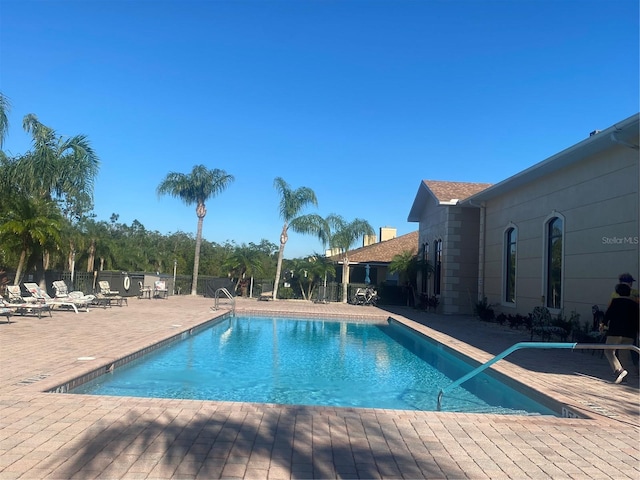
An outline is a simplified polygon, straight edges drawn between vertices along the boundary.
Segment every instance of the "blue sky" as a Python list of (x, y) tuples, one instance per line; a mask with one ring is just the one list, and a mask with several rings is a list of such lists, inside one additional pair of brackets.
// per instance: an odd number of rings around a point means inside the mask
[[(202, 235), (210, 241), (260, 242), (263, 238), (277, 244), (282, 224), (273, 179), (279, 175), (293, 187), (307, 186), (316, 192), (320, 206), (304, 213), (341, 214), (347, 221), (364, 217), (373, 227), (394, 226), (401, 235), (418, 229), (406, 219), (422, 179), (496, 183), (588, 137), (590, 131), (608, 127), (639, 111), (639, 16), (637, 0), (370, 1), (366, 0), (320, 1), (230, 1), (60, 1), (2, 0), (0, 7), (0, 90), (11, 100), (10, 130), (3, 149), (10, 154), (26, 153), (31, 141), (22, 129), (22, 117), (30, 112), (62, 135), (87, 134), (102, 163), (95, 187), (95, 212), (99, 220), (108, 220), (113, 212), (127, 225), (137, 218), (148, 230), (196, 232), (195, 208), (170, 197), (157, 198), (156, 188), (169, 171), (189, 172), (196, 163), (222, 169), (236, 177), (228, 189), (209, 202)], [(323, 251), (321, 244), (312, 237), (291, 233), (284, 257), (291, 258)]]

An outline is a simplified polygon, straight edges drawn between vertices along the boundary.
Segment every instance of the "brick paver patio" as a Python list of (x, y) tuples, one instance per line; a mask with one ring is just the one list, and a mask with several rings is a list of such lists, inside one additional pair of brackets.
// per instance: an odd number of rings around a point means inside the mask
[[(319, 478), (511, 478), (640, 479), (640, 419), (637, 375), (621, 386), (611, 384), (611, 372), (605, 359), (598, 353), (557, 350), (519, 351), (496, 364), (493, 368), (558, 401), (587, 418), (564, 418), (270, 405), (243, 403), (70, 395), (44, 392), (92, 370), (104, 371), (119, 359), (200, 324), (225, 311), (212, 312), (212, 299), (183, 296), (160, 300), (129, 300), (129, 307), (95, 308), (87, 313), (53, 311), (53, 317), (14, 316), (11, 324), (0, 323), (0, 479), (91, 479), (152, 479), (237, 478), (260, 479)], [(410, 323), (437, 340), (483, 363), (516, 342), (529, 339), (527, 333), (464, 317), (448, 317), (400, 308), (389, 311), (372, 307), (290, 301), (264, 302), (239, 298), (236, 311), (329, 316), (343, 316), (378, 319), (390, 316)]]

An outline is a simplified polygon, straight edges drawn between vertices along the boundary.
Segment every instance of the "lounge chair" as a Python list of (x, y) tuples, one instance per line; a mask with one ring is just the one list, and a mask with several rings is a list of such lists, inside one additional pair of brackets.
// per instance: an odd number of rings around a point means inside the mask
[(95, 296), (91, 294), (85, 294), (80, 291), (72, 291), (70, 292), (66, 284), (63, 280), (53, 282), (53, 286), (56, 292), (55, 296), (52, 300), (70, 300), (78, 306), (84, 306), (84, 304), (91, 304), (95, 300)]
[(80, 291), (70, 291), (63, 279), (58, 281), (54, 281), (52, 285), (56, 293), (54, 299), (62, 299), (71, 298), (75, 300), (79, 300), (86, 301), (90, 302), (95, 296), (90, 294), (85, 294)]
[(263, 283), (262, 286), (262, 290), (258, 298), (258, 301), (268, 301), (273, 300), (273, 287), (272, 285), (267, 283)]
[(23, 297), (20, 286), (16, 285), (12, 286), (7, 286), (8, 297), (9, 301), (7, 302), (3, 302), (3, 308), (7, 308), (11, 309), (16, 313), (23, 315), (28, 314), (33, 314), (41, 318), (43, 311), (48, 311), (51, 317), (51, 306), (43, 302), (32, 296), (30, 297)]
[[(81, 292), (73, 292), (69, 293), (65, 296), (59, 297), (57, 292), (55, 298), (50, 297), (47, 292), (39, 287), (36, 283), (26, 283), (25, 281), (24, 285), (31, 294), (35, 298), (51, 307), (67, 307), (72, 309), (78, 314), (78, 307), (83, 308), (88, 312), (90, 303), (96, 298), (92, 295), (85, 295)], [(60, 295), (64, 295), (64, 288), (61, 287)]]
[(37, 299), (33, 296), (23, 297), (22, 292), (20, 286), (16, 285), (8, 285), (6, 288), (9, 303), (13, 304), (24, 303), (37, 303)]
[(7, 320), (7, 323), (11, 323), (10, 317), (13, 315), (14, 309), (10, 308), (9, 304), (5, 304), (5, 303), (4, 299), (0, 298), (0, 315), (6, 316)]
[(128, 302), (126, 298), (119, 295), (119, 291), (111, 290), (110, 285), (108, 281), (99, 281), (98, 283), (100, 291), (100, 297), (106, 299), (108, 305), (110, 306), (115, 302), (118, 306), (122, 306), (123, 301), (128, 307)]
[(154, 297), (157, 298), (168, 298), (168, 289), (166, 285), (165, 281), (158, 280), (154, 282)]

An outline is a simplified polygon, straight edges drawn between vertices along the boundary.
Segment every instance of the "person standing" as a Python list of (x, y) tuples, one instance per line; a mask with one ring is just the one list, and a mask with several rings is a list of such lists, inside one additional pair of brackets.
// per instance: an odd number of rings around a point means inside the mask
[[(635, 301), (630, 298), (631, 290), (630, 286), (626, 283), (621, 283), (616, 286), (616, 291), (617, 297), (613, 298), (605, 314), (605, 322), (608, 326), (606, 344), (633, 344), (638, 335), (640, 319), (640, 305)], [(614, 383), (619, 384), (627, 376), (628, 372), (624, 367), (629, 368), (632, 363), (631, 355), (629, 350), (621, 350), (619, 354), (616, 350), (605, 350), (605, 355), (611, 367), (614, 371), (615, 378)]]
[[(619, 284), (625, 284), (629, 286), (630, 290), (629, 297), (637, 303), (640, 302), (639, 290), (633, 288), (633, 283), (636, 281), (630, 273), (624, 273), (619, 275)], [(611, 296), (611, 300), (619, 297), (620, 295), (615, 290)]]

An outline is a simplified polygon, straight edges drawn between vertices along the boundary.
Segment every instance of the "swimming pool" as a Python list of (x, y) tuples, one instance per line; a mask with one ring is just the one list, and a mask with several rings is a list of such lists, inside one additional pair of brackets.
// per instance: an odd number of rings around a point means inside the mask
[[(339, 321), (330, 319), (303, 319), (260, 317), (232, 317), (217, 321), (211, 326), (82, 385), (69, 393), (83, 394), (194, 399), (304, 405), (436, 411), (438, 391), (472, 369), (471, 365), (438, 344), (390, 322), (378, 323)], [(442, 410), (471, 413), (533, 414), (558, 415), (550, 409), (486, 374), (481, 374), (448, 394)]]

